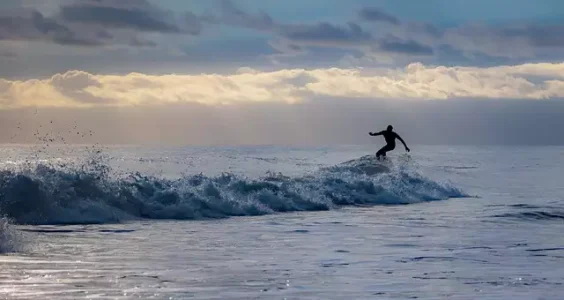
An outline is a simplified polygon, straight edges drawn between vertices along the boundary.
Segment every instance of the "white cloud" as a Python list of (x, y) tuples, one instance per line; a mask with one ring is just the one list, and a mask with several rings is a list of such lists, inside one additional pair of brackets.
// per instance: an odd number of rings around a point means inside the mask
[(564, 63), (543, 63), (493, 67), (489, 68), (467, 67), (426, 66), (420, 63), (413, 63), (401, 69), (348, 69), (336, 68), (314, 69), (285, 69), (267, 72), (244, 68), (231, 75), (210, 74), (190, 75), (151, 75), (136, 73), (124, 75), (100, 75), (77, 71), (70, 71), (63, 74), (57, 74), (48, 79), (33, 79), (22, 81), (0, 79), (0, 107), (7, 108), (38, 106), (75, 107), (110, 106), (123, 106), (188, 102), (215, 105), (249, 102), (274, 102), (293, 103), (302, 101), (314, 96), (328, 97), (390, 99), (411, 99), (502, 98), (539, 99), (564, 97)]

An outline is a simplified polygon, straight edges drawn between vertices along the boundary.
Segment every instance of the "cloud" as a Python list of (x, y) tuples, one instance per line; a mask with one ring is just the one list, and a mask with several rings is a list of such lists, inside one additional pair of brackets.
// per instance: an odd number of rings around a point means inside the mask
[(207, 23), (234, 26), (270, 33), (278, 41), (269, 43), (276, 49), (284, 53), (279, 57), (299, 55), (304, 53), (303, 47), (311, 46), (356, 48), (360, 47), (364, 47), (372, 41), (372, 35), (355, 22), (349, 22), (345, 25), (338, 25), (325, 22), (319, 22), (311, 24), (296, 24), (277, 22), (268, 14), (262, 11), (256, 14), (246, 12), (235, 5), (233, 1), (227, 0), (220, 1), (220, 16), (210, 15), (206, 17), (201, 16), (200, 19)]
[[(482, 24), (464, 24), (459, 26), (447, 28), (438, 28), (431, 24), (424, 24), (407, 23), (403, 30), (394, 34), (400, 37), (428, 45), (433, 48), (435, 53), (441, 53), (440, 49), (450, 49), (450, 52), (455, 52), (468, 59), (474, 64), (485, 64), (503, 59), (515, 63), (532, 62), (542, 60), (563, 60), (564, 37), (561, 33), (564, 29), (564, 24), (522, 24), (518, 23), (494, 25)], [(442, 62), (448, 61), (450, 57), (438, 55)]]
[(464, 26), (446, 31), (446, 33), (451, 35), (458, 34), (466, 38), (470, 38), (489, 46), (489, 42), (493, 41), (499, 44), (504, 43), (508, 43), (508, 48), (516, 44), (527, 45), (540, 48), (549, 47), (560, 47), (564, 46), (564, 37), (562, 33), (564, 30), (564, 24), (551, 25), (531, 24), (514, 24), (496, 28), (491, 26), (481, 25), (472, 25)]
[(0, 40), (14, 40), (18, 41), (27, 40), (50, 41), (58, 44), (67, 45), (79, 45), (83, 46), (90, 45), (98, 45), (99, 41), (88, 36), (78, 34), (63, 24), (54, 19), (43, 16), (40, 12), (29, 9), (18, 9), (10, 11), (3, 11), (0, 15)]
[(388, 24), (398, 25), (401, 23), (398, 18), (394, 16), (387, 13), (380, 9), (371, 7), (365, 7), (360, 10), (359, 13), (360, 18), (365, 21), (377, 22), (390, 23)]
[(132, 37), (130, 40), (129, 46), (130, 45), (136, 47), (155, 47), (158, 45), (154, 42), (149, 40), (147, 40), (137, 37)]
[(54, 106), (73, 107), (154, 105), (177, 103), (198, 103), (206, 105), (228, 105), (238, 103), (291, 103), (302, 102), (316, 97), (390, 99), (405, 100), (488, 98), (495, 99), (547, 99), (564, 97), (564, 63), (554, 64), (544, 63), (486, 68), (470, 67), (431, 67), (415, 62), (402, 69), (393, 70), (383, 69), (345, 69), (335, 68), (306, 70), (302, 69), (286, 69), (268, 72), (262, 72), (248, 68), (231, 75), (210, 74), (194, 75), (150, 75), (135, 73), (124, 75), (96, 75), (78, 71), (57, 74), (48, 79), (40, 80), (12, 81), (4, 80), (0, 81), (0, 101), (2, 108), (34, 106)]
[(120, 1), (98, 0), (70, 0), (60, 3), (53, 14), (48, 16), (41, 12), (28, 6), (11, 6), (0, 9), (0, 40), (21, 41), (38, 41), (49, 42), (61, 45), (86, 46), (125, 45), (136, 47), (156, 46), (155, 42), (144, 39), (140, 34), (149, 33), (169, 34), (199, 35), (202, 30), (201, 18), (192, 13), (185, 13), (181, 19), (177, 20), (177, 15), (153, 5), (146, 0), (126, 0)]
[(411, 22), (402, 22), (394, 16), (388, 14), (377, 8), (364, 7), (359, 13), (361, 20), (387, 22), (396, 26), (379, 31), (385, 36), (392, 35), (409, 42), (380, 42), (380, 49), (385, 51), (387, 49), (406, 54), (410, 53), (417, 54), (436, 54), (444, 61), (448, 60), (449, 56), (443, 56), (439, 50), (447, 48), (459, 53), (473, 61), (480, 60), (482, 64), (488, 60), (492, 61), (496, 58), (503, 58), (520, 62), (531, 61), (543, 57), (557, 57), (562, 58), (561, 54), (564, 46), (564, 36), (560, 33), (564, 32), (564, 24), (542, 24), (518, 22), (491, 25), (476, 23), (465, 24), (449, 27), (438, 27), (431, 23)]
[(269, 55), (268, 57), (273, 64), (277, 65), (281, 64), (279, 60), (285, 58), (302, 56), (307, 54), (307, 50), (302, 47), (302, 46), (295, 44), (291, 41), (284, 39), (277, 39), (279, 40), (274, 40), (267, 42), (271, 47), (280, 52), (275, 54)]
[[(98, 25), (109, 28), (124, 28), (144, 32), (175, 33), (181, 33), (182, 31), (170, 15), (154, 6), (145, 0), (129, 1), (88, 0), (87, 0), (81, 0), (68, 5), (61, 6), (60, 11), (61, 19), (67, 22), (71, 22)], [(190, 33), (195, 32), (190, 29)]]
[[(475, 65), (517, 64), (527, 62), (563, 60), (564, 34), (564, 23), (556, 21), (552, 23), (478, 24), (465, 24), (449, 27), (401, 19), (377, 7), (365, 7), (353, 12), (359, 15), (350, 21), (339, 23), (316, 20), (314, 15), (309, 22), (278, 19), (264, 11), (243, 9), (240, 1), (217, 1), (218, 5), (215, 9), (202, 14), (188, 11), (170, 11), (161, 1), (139, 0), (67, 0), (49, 1), (31, 0), (23, 1), (9, 0), (10, 11), (3, 4), (0, 13), (0, 40), (16, 41), (26, 49), (10, 60), (12, 68), (3, 68), (5, 76), (29, 76), (41, 72), (52, 73), (74, 68), (92, 71), (141, 71), (159, 68), (159, 72), (182, 69), (186, 65), (217, 70), (238, 67), (242, 59), (252, 66), (264, 64), (292, 67), (312, 67), (335, 66), (341, 60), (361, 57), (356, 65), (369, 66), (403, 66), (416, 60), (426, 64)], [(234, 28), (251, 30), (254, 34), (235, 32)], [(64, 48), (60, 46), (82, 46), (80, 51), (75, 47)], [(86, 48), (97, 47), (98, 54)], [(226, 27), (214, 31), (214, 26)], [(42, 45), (44, 41), (57, 45)], [(33, 66), (28, 60), (35, 60)], [(225, 55), (229, 50), (234, 54)], [(34, 41), (33, 45), (25, 42)]]
[(271, 16), (266, 13), (261, 11), (260, 13), (256, 14), (251, 14), (244, 11), (236, 6), (232, 1), (226, 0), (222, 0), (220, 3), (220, 7), (221, 15), (217, 19), (213, 18), (209, 19), (230, 25), (259, 30), (271, 30), (275, 27), (275, 23)]
[(185, 25), (184, 30), (190, 34), (195, 35), (199, 35), (202, 31), (203, 27), (202, 22), (203, 18), (191, 12), (186, 12), (183, 17), (183, 21)]
[(339, 26), (324, 22), (311, 25), (286, 25), (281, 27), (281, 35), (289, 40), (309, 44), (324, 44), (331, 45), (345, 43), (363, 43), (372, 39), (371, 34), (363, 30), (357, 23), (349, 22), (347, 27)]
[(115, 99), (104, 98), (95, 96), (88, 91), (88, 89), (97, 88), (101, 88), (101, 83), (92, 75), (86, 72), (74, 71), (70, 71), (66, 73), (54, 75), (50, 80), (50, 85), (56, 89), (62, 95), (69, 99), (78, 103), (93, 104), (102, 104), (115, 102)]
[[(402, 28), (389, 28), (385, 35), (393, 34), (415, 42), (427, 44), (435, 48), (447, 46), (468, 53), (474, 52), (487, 55), (512, 58), (519, 57), (532, 57), (547, 48), (556, 48), (564, 46), (564, 37), (562, 33), (564, 29), (564, 24), (509, 23), (496, 25), (480, 24), (466, 24), (445, 28), (439, 28), (430, 23), (412, 22), (403, 23), (397, 18), (377, 8), (365, 7), (360, 10), (359, 14), (362, 20), (385, 22), (400, 26)], [(406, 48), (399, 47), (400, 51)], [(424, 52), (428, 52), (427, 48)]]
[(405, 41), (400, 39), (396, 37), (391, 36), (381, 40), (378, 47), (381, 51), (396, 53), (412, 55), (432, 55), (434, 52), (430, 46), (424, 45), (416, 41), (412, 40)]
[[(344, 49), (363, 52), (366, 57), (380, 57), (393, 62), (405, 63), (406, 58), (410, 56), (427, 56), (427, 62), (465, 62), (484, 65), (499, 62), (500, 58), (517, 63), (536, 61), (540, 58), (549, 59), (562, 58), (562, 47), (564, 47), (564, 37), (561, 33), (564, 29), (563, 24), (498, 24), (494, 25), (478, 24), (466, 24), (449, 27), (438, 27), (431, 23), (404, 21), (376, 7), (365, 7), (358, 10), (360, 20), (395, 25), (381, 27), (377, 30), (370, 28), (364, 29), (357, 23), (349, 22), (345, 26), (326, 22), (306, 23), (290, 23), (278, 22), (265, 12), (253, 14), (235, 6), (235, 1), (223, 0), (220, 7), (221, 15), (212, 18), (214, 23), (240, 27), (270, 33), (273, 39), (286, 41), (269, 42), (283, 54), (271, 56), (274, 63), (279, 63), (278, 59), (302, 56), (306, 59), (305, 51), (312, 50), (309, 54), (313, 56), (324, 50), (319, 48)], [(297, 51), (275, 45), (298, 45), (304, 51)], [(447, 54), (443, 49), (450, 49)]]

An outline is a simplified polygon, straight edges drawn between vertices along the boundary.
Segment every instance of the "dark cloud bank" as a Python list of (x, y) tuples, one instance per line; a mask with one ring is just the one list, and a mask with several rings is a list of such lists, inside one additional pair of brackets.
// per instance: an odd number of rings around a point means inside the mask
[(145, 0), (126, 0), (122, 1), (100, 0), (76, 0), (67, 2), (61, 2), (58, 12), (53, 15), (47, 16), (33, 8), (8, 6), (6, 10), (0, 10), (0, 40), (39, 41), (44, 41), (63, 45), (86, 46), (98, 46), (116, 44), (127, 44), (138, 47), (155, 46), (151, 41), (141, 42), (135, 34), (150, 33), (196, 35), (200, 34), (202, 26), (200, 20), (187, 18), (181, 19), (172, 13), (152, 4)]
[[(300, 68), (337, 66), (344, 57), (357, 57), (359, 62), (345, 62), (343, 66), (380, 66), (384, 62), (399, 67), (415, 61), (435, 65), (486, 66), (562, 60), (564, 22), (553, 22), (549, 24), (526, 23), (489, 25), (485, 24), (460, 25), (449, 28), (403, 20), (375, 6), (362, 7), (357, 11), (352, 11), (349, 22), (338, 23), (315, 20), (291, 23), (273, 18), (269, 13), (242, 6), (240, 1), (215, 1), (215, 8), (203, 14), (187, 11), (169, 11), (159, 1), (137, 0), (65, 0), (47, 14), (30, 7), (18, 7), (18, 1), (10, 0), (11, 5), (0, 4), (0, 76), (11, 78), (31, 78), (77, 69), (99, 73), (158, 72), (172, 72), (181, 73), (198, 68), (197, 72), (213, 68), (214, 72), (246, 66), (258, 67), (273, 66), (273, 62)], [(70, 49), (96, 48), (95, 52), (75, 50), (72, 55), (58, 54), (52, 47), (45, 57), (42, 52), (47, 46), (37, 43), (29, 46), (25, 51), (34, 54), (29, 57), (19, 54), (1, 41), (38, 41), (66, 46)], [(240, 38), (225, 35), (215, 41), (196, 42), (200, 36), (217, 34), (217, 26), (245, 29), (257, 32), (257, 38)], [(370, 61), (378, 56), (384, 60)], [(128, 47), (108, 47), (116, 45)]]

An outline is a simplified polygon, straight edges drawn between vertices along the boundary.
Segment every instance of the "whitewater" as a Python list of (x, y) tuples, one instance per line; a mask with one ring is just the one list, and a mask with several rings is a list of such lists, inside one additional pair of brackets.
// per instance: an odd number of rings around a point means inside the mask
[(413, 146), (411, 154), (395, 151), (386, 163), (377, 163), (371, 155), (378, 149), (375, 145), (311, 147), (250, 146), (242, 147), (166, 147), (55, 145), (5, 145), (0, 147), (0, 299), (435, 299), (560, 299), (564, 289), (564, 187), (561, 176), (564, 165), (564, 147)]

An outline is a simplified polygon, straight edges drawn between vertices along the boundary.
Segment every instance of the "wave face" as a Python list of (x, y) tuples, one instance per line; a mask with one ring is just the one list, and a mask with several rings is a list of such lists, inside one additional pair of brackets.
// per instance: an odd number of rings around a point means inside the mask
[(369, 176), (355, 169), (354, 163), (348, 162), (347, 167), (328, 168), (300, 177), (288, 177), (281, 174), (268, 173), (259, 179), (252, 179), (228, 173), (218, 176), (209, 177), (202, 174), (186, 175), (176, 179), (165, 179), (136, 173), (118, 177), (110, 175), (109, 167), (102, 164), (91, 163), (80, 167), (40, 165), (19, 170), (5, 170), (0, 172), (0, 211), (20, 224), (83, 224), (120, 222), (139, 218), (188, 220), (237, 216), (252, 216), (282, 212), (327, 210), (346, 205), (380, 205), (407, 204), (466, 196), (462, 191), (450, 185), (436, 182), (406, 168), (397, 168)]

